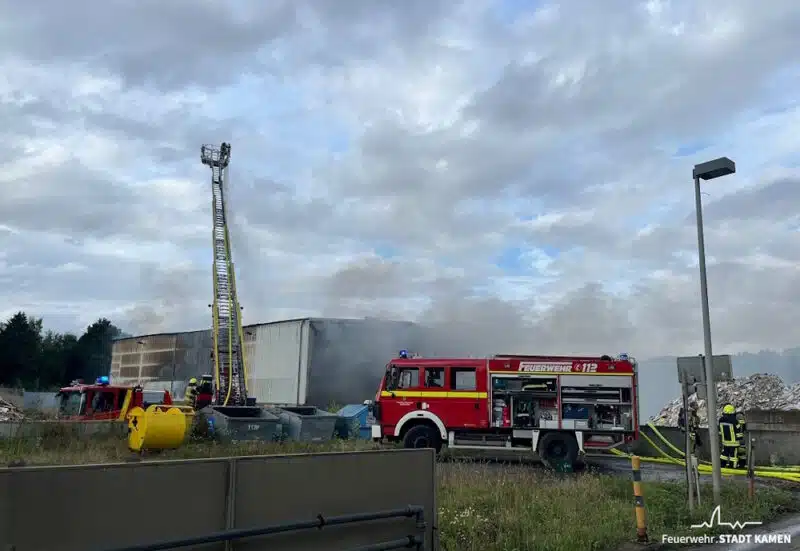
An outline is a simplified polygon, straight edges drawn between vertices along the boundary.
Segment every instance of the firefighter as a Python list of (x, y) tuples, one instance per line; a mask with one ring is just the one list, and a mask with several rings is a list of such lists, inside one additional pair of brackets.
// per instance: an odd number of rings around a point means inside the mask
[(198, 386), (198, 394), (207, 394), (211, 395), (213, 391), (213, 380), (211, 375), (203, 375), (200, 382)]
[(198, 382), (196, 378), (192, 377), (189, 381), (185, 391), (184, 400), (188, 405), (194, 406), (197, 397), (198, 391), (198, 387), (197, 389)]
[(739, 454), (744, 442), (743, 434), (744, 426), (740, 421), (736, 414), (736, 408), (731, 404), (726, 404), (723, 408), (723, 413), (719, 420), (719, 425), (722, 467), (735, 468), (739, 466), (741, 459)]
[(197, 391), (195, 403), (193, 405), (197, 411), (211, 404), (213, 390), (212, 379), (211, 375), (203, 375), (200, 382), (197, 386)]

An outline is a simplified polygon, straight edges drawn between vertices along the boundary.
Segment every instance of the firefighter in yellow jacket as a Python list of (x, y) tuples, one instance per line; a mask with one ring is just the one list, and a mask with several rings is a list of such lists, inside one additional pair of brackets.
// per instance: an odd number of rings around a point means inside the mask
[(185, 403), (194, 407), (195, 403), (198, 393), (198, 383), (197, 379), (193, 377), (189, 381), (185, 391), (184, 398)]
[(737, 414), (735, 407), (731, 404), (726, 404), (723, 409), (723, 413), (719, 420), (719, 424), (722, 466), (730, 468), (741, 468), (746, 462), (746, 450), (744, 436), (746, 425), (744, 417), (741, 413)]

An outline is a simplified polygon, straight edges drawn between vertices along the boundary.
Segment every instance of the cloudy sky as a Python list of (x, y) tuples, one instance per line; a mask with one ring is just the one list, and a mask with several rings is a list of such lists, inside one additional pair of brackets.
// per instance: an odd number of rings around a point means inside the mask
[(284, 1), (133, 0), (0, 0), (0, 187), (0, 315), (23, 309), (57, 330), (77, 330), (103, 315), (131, 333), (207, 328), (211, 295), (210, 172), (199, 160), (200, 144), (231, 141), (230, 214), (240, 295), (247, 323), (310, 315), (468, 321), (469, 338), (514, 351), (631, 353), (639, 357), (700, 352), (702, 342), (691, 166), (724, 154), (736, 160), (738, 174), (703, 184), (714, 348), (717, 353), (795, 346), (800, 340), (800, 220), (798, 216), (800, 124), (800, 11), (795, 0), (672, 0), (458, 1), (291, 0)]

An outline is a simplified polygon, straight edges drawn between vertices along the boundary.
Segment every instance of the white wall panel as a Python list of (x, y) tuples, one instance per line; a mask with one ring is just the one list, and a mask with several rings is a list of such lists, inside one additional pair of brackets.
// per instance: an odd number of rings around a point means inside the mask
[(260, 403), (286, 403), (293, 404), (304, 401), (304, 384), (308, 363), (308, 322), (303, 319), (255, 326), (251, 326), (246, 329), (252, 335), (246, 335), (246, 339), (253, 342), (246, 344), (246, 362), (247, 360), (249, 394)]

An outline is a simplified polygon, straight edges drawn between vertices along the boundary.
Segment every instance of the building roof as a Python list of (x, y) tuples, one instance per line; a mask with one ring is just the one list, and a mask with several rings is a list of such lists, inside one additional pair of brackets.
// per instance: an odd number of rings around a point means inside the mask
[[(393, 320), (373, 317), (355, 318), (336, 318), (314, 317), (305, 317), (281, 320), (244, 325), (242, 329), (254, 328), (264, 326), (307, 321), (316, 322), (332, 321), (338, 322), (373, 321), (408, 324), (412, 326), (414, 322), (402, 320)], [(211, 330), (210, 327), (205, 329), (184, 331), (166, 332), (145, 334), (126, 337), (115, 337), (113, 341), (136, 340), (153, 337), (161, 337), (205, 332)]]

